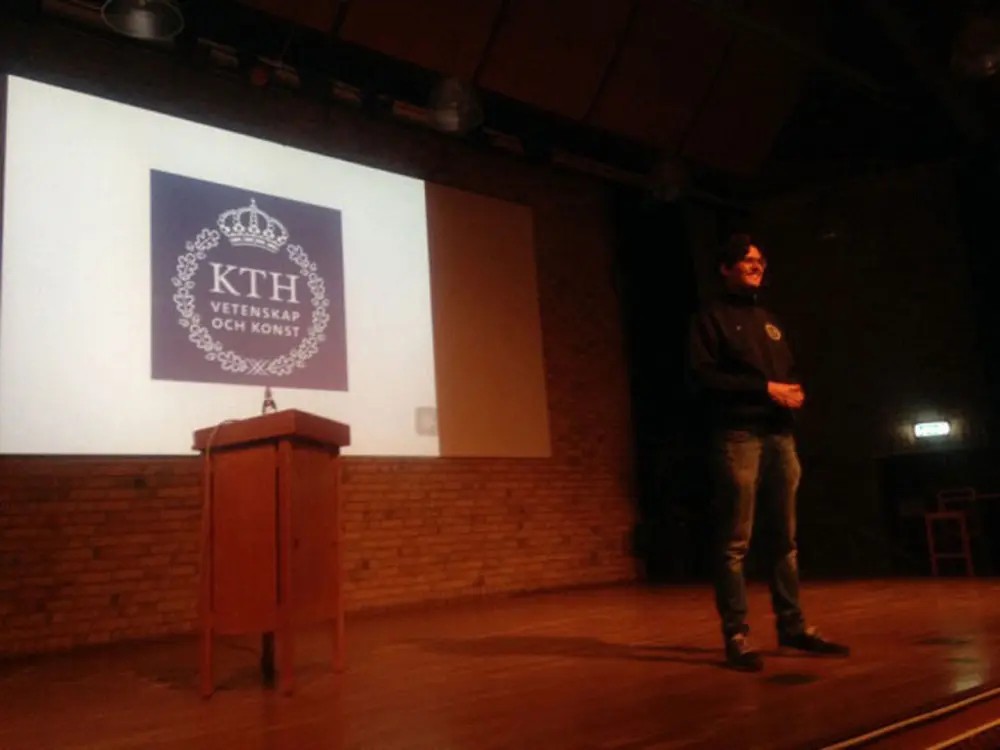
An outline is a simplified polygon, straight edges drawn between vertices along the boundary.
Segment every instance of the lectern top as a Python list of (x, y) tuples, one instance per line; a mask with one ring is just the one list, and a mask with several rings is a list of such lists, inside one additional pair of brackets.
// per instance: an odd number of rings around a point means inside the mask
[(280, 411), (242, 420), (206, 427), (195, 431), (193, 439), (195, 449), (201, 451), (257, 442), (286, 438), (310, 441), (333, 447), (343, 447), (350, 444), (350, 426), (302, 411), (292, 409)]

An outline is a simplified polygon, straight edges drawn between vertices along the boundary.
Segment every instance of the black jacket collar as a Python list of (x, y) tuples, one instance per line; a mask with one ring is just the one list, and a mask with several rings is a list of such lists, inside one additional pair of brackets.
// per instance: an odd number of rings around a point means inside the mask
[(759, 292), (753, 291), (733, 292), (729, 291), (724, 291), (721, 298), (724, 303), (732, 306), (747, 307), (757, 306), (760, 301), (760, 296)]

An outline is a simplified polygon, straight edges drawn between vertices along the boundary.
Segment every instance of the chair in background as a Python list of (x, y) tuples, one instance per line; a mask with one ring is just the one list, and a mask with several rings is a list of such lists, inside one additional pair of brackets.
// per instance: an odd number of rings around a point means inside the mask
[(978, 524), (976, 516), (976, 489), (971, 487), (943, 489), (936, 494), (936, 509), (924, 513), (929, 555), (932, 575), (936, 577), (940, 575), (939, 560), (950, 559), (963, 561), (967, 577), (975, 575), (971, 544), (971, 536), (978, 533)]

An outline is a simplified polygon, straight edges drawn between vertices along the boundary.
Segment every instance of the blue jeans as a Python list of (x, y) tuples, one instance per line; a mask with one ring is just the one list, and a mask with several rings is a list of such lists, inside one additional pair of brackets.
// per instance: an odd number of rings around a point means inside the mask
[(759, 501), (764, 512), (769, 514), (774, 537), (770, 546), (769, 581), (773, 608), (780, 634), (797, 634), (805, 628), (799, 602), (799, 584), (796, 535), (796, 499), (801, 473), (794, 437), (790, 434), (761, 433), (741, 430), (728, 430), (716, 434), (712, 452), (712, 465), (715, 483), (713, 507), (718, 535), (715, 586), (716, 601), (725, 638), (746, 631), (747, 600), (744, 563), (751, 539), (756, 506)]

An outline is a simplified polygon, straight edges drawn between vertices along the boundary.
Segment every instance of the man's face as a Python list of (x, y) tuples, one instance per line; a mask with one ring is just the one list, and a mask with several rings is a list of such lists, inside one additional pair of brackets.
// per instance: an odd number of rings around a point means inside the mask
[(753, 291), (758, 289), (761, 285), (766, 267), (766, 261), (756, 245), (750, 245), (746, 255), (739, 261), (730, 266), (722, 265), (721, 270), (727, 288), (731, 291)]

